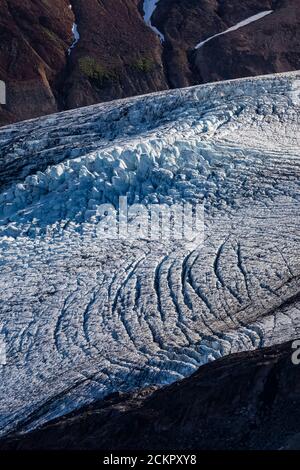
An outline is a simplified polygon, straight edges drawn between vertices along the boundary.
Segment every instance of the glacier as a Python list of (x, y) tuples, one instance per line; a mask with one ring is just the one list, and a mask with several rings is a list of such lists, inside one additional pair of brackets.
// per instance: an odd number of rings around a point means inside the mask
[[(15, 431), (26, 432), (54, 418), (111, 393), (153, 385), (163, 386), (190, 375), (205, 363), (236, 352), (255, 349), (299, 337), (300, 327), (300, 231), (299, 206), (300, 72), (223, 82), (164, 92), (83, 108), (0, 128), (0, 334), (5, 344), (6, 362), (0, 365), (0, 435)], [(201, 203), (205, 208), (204, 242), (193, 244), (139, 240), (102, 240), (97, 234), (97, 208), (104, 203), (116, 204), (120, 196), (127, 196), (130, 203), (154, 204)]]

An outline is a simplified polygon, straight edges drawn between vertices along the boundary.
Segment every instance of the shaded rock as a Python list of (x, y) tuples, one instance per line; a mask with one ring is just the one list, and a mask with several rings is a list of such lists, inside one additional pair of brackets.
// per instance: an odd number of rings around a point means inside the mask
[[(160, 0), (151, 18), (151, 24), (159, 31), (159, 35), (144, 22), (144, 0), (54, 0), (50, 3), (15, 0), (7, 0), (0, 3), (0, 79), (7, 83), (7, 105), (0, 107), (0, 125), (52, 113), (58, 110), (70, 109), (124, 97), (218, 80), (278, 72), (293, 71), (299, 68), (300, 53), (299, 12), (297, 0), (233, 0), (229, 1), (217, 0)], [(199, 42), (224, 31), (251, 16), (266, 10), (274, 10), (273, 14), (236, 31), (217, 37), (195, 52), (195, 47)], [(79, 36), (75, 46), (72, 29), (75, 23)], [(165, 40), (161, 44), (161, 34)]]
[(300, 389), (299, 368), (291, 363), (291, 344), (287, 343), (266, 349), (234, 355), (203, 366), (191, 377), (160, 390), (152, 388), (129, 394), (115, 394), (101, 401), (55, 421), (29, 434), (10, 437), (0, 443), (0, 450), (51, 449), (144, 450), (167, 449), (179, 450), (199, 449), (299, 449), (300, 415)]

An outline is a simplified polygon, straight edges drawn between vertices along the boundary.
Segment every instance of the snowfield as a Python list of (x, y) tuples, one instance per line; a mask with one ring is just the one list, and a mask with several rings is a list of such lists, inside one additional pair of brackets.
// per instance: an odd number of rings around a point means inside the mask
[(273, 10), (268, 10), (259, 13), (250, 17), (245, 20), (242, 21), (222, 32), (214, 35), (201, 42), (196, 45), (195, 49), (199, 49), (200, 48), (205, 44), (215, 38), (226, 34), (235, 31), (248, 25), (259, 20), (272, 13), (273, 13)]
[(165, 42), (165, 38), (163, 34), (153, 25), (152, 24), (151, 19), (159, 1), (160, 0), (144, 0), (143, 6), (144, 14), (144, 20), (147, 25), (152, 29), (159, 38), (161, 42)]
[[(25, 431), (95, 399), (116, 391), (133, 389), (151, 384), (164, 385), (185, 377), (207, 362), (238, 351), (249, 350), (300, 337), (300, 228), (299, 207), (300, 195), (299, 114), (300, 110), (297, 92), (300, 73), (253, 78), (165, 92), (94, 106), (21, 123), (0, 129), (0, 323), (6, 347), (6, 365), (0, 366), (0, 422), (2, 434), (18, 429)], [(168, 244), (146, 240), (104, 240), (97, 236), (97, 207), (104, 202), (116, 204), (120, 195), (127, 195), (130, 203), (205, 203), (205, 242), (192, 247), (182, 242)]]
[(77, 44), (78, 43), (80, 39), (80, 35), (78, 29), (78, 27), (76, 23), (74, 23), (72, 27), (72, 35), (73, 33), (74, 40), (72, 44), (68, 50), (68, 55), (70, 55), (72, 50), (73, 49), (74, 49)]
[[(72, 28), (73, 39), (73, 43), (72, 44), (68, 50), (68, 55), (70, 55), (72, 51), (75, 47), (79, 41), (80, 39), (80, 35), (78, 29), (78, 25), (75, 23), (73, 23)], [(72, 10), (72, 5), (69, 5), (69, 9)]]

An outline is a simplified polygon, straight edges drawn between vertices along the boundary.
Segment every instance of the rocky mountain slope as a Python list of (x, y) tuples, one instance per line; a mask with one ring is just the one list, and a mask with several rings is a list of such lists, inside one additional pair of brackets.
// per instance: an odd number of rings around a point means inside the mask
[(292, 352), (291, 343), (249, 353), (243, 353), (228, 357), (202, 367), (191, 377), (158, 391), (152, 388), (129, 394), (116, 394), (82, 409), (26, 435), (16, 435), (0, 442), (0, 450), (82, 449), (97, 450), (161, 450), (171, 450), (254, 449), (259, 450), (300, 449), (300, 393), (299, 366), (293, 365), (291, 359)]
[[(249, 0), (241, 2), (237, 0), (161, 0), (157, 2), (149, 0), (78, 0), (0, 0), (0, 79), (7, 83), (7, 105), (0, 107), (0, 125), (66, 109), (70, 109), (123, 97), (218, 80), (262, 74), (295, 70), (299, 69), (300, 41), (299, 16), (300, 12), (298, 0)], [(250, 17), (264, 11), (272, 13), (224, 35), (216, 37), (196, 50), (196, 45)], [(74, 33), (74, 24), (78, 35), (76, 40)]]
[[(252, 350), (297, 338), (300, 331), (299, 300), (300, 253), (299, 188), (299, 89), (300, 73), (294, 73), (218, 83), (171, 91), (83, 108), (9, 126), (0, 129), (0, 311), (1, 339), (6, 343), (6, 362), (0, 365), (0, 431), (2, 435), (18, 429), (29, 430), (111, 393), (169, 384), (192, 374), (202, 365), (233, 353)], [(205, 208), (204, 227), (193, 238), (153, 237), (140, 229), (148, 223), (135, 212), (129, 212), (129, 219), (139, 221), (133, 234), (131, 223), (121, 236), (101, 229), (106, 211), (113, 215), (121, 197), (127, 196), (130, 211), (138, 201), (146, 211), (162, 203), (164, 209), (188, 204)], [(157, 225), (151, 213), (155, 234), (170, 225), (172, 217)]]
[(52, 113), (59, 109), (59, 90), (63, 83), (67, 57), (66, 59), (67, 50), (72, 41), (72, 33), (73, 15), (70, 9), (68, 0), (51, 1), (29, 0), (0, 0), (0, 79), (6, 82), (7, 90), (7, 105), (0, 108), (0, 124), (11, 122)]

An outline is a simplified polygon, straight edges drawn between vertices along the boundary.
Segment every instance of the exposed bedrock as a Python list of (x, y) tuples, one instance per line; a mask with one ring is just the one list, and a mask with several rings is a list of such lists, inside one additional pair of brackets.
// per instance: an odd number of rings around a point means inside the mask
[(26, 435), (12, 435), (6, 440), (0, 441), (0, 450), (48, 450), (52, 449), (119, 450), (185, 450), (222, 450), (227, 449), (244, 450), (299, 450), (300, 445), (299, 406), (300, 384), (298, 366), (292, 364), (291, 357), (293, 350), (290, 343), (253, 352), (241, 353), (222, 359), (202, 367), (191, 377), (159, 390), (154, 387), (133, 393), (122, 393), (113, 395), (44, 426)]
[[(160, 0), (153, 9), (153, 2), (148, 0), (57, 0), (45, 1), (19, 0), (3, 0), (0, 5), (0, 80), (5, 80), (7, 87), (7, 104), (0, 107), (0, 125), (49, 114), (54, 112), (156, 91), (227, 79), (271, 73), (299, 70), (300, 38), (298, 0), (179, 0)], [(196, 51), (196, 45), (217, 34), (222, 33), (241, 22), (264, 11), (272, 13), (229, 33), (215, 38)]]

